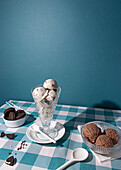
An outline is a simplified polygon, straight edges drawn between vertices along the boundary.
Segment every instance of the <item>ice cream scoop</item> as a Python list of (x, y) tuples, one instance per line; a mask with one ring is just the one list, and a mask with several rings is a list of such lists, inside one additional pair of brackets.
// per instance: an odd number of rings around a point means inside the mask
[(57, 94), (54, 90), (50, 90), (46, 98), (46, 100), (48, 100), (50, 102), (54, 101), (55, 98)]
[(85, 139), (90, 142), (92, 143), (96, 143), (95, 142), (97, 138), (101, 133), (101, 130), (96, 124), (90, 123), (88, 124), (84, 127), (84, 129), (83, 134)]
[(35, 98), (36, 99), (37, 98), (41, 100), (41, 99), (45, 93), (46, 92), (45, 88), (41, 87), (36, 87), (32, 93), (34, 99)]
[(50, 90), (48, 94), (50, 96), (54, 98), (55, 98), (57, 94), (54, 90)]
[(119, 137), (117, 131), (115, 129), (107, 128), (109, 129), (105, 129), (105, 131), (104, 131), (106, 136), (110, 137), (113, 141), (113, 143), (114, 145), (118, 143)]
[(58, 87), (58, 85), (56, 81), (52, 79), (48, 79), (44, 82), (43, 87), (50, 90), (57, 89)]
[(107, 147), (113, 147), (113, 142), (111, 138), (105, 135), (102, 135), (98, 136), (98, 137), (95, 144), (98, 146)]

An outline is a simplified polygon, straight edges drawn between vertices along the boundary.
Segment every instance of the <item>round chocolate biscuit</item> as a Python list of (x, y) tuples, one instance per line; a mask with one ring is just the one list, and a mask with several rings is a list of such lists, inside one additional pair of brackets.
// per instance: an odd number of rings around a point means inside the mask
[(11, 107), (7, 109), (4, 111), (4, 118), (8, 120), (15, 120), (15, 115), (16, 117), (15, 112), (15, 108)]
[(15, 108), (11, 107), (7, 108), (4, 112), (4, 114), (6, 117), (9, 113), (10, 112), (15, 112)]
[(20, 119), (26, 116), (26, 112), (23, 110), (17, 110), (16, 113), (16, 120)]

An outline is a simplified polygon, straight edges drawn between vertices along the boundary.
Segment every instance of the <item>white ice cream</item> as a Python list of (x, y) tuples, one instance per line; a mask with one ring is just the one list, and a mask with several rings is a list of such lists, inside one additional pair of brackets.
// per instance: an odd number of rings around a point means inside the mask
[(46, 96), (46, 101), (47, 99), (50, 103), (53, 102), (57, 94), (54, 90), (50, 90), (47, 97)]
[(48, 94), (50, 96), (54, 98), (55, 98), (57, 94), (54, 90), (50, 90)]
[(51, 90), (59, 88), (58, 87), (58, 85), (56, 81), (52, 79), (48, 79), (44, 82), (43, 86), (44, 88), (49, 89)]
[(43, 85), (43, 87), (37, 87), (33, 90), (32, 94), (38, 110), (38, 112), (40, 116), (41, 117), (46, 119), (52, 117), (53, 113), (53, 110), (54, 106), (53, 108), (54, 104), (56, 107), (57, 99), (58, 101), (57, 95), (57, 91), (56, 93), (58, 86), (58, 85), (56, 81), (52, 79), (49, 79), (45, 81)]
[(45, 95), (46, 91), (45, 88), (41, 87), (38, 87), (34, 89), (32, 93), (33, 98), (36, 100), (41, 101), (42, 100), (44, 95)]

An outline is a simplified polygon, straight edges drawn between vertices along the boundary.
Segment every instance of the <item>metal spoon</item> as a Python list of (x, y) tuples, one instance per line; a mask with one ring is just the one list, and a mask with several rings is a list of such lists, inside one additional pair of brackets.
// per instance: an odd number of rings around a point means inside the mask
[(73, 162), (81, 161), (85, 161), (83, 160), (87, 159), (88, 155), (88, 151), (86, 149), (82, 148), (78, 148), (74, 150), (72, 155), (72, 159), (67, 162), (56, 170), (62, 170), (67, 167), (67, 166)]
[(42, 129), (41, 131), (41, 128), (37, 125), (36, 124), (32, 124), (31, 126), (31, 130), (38, 132), (43, 135), (43, 136), (49, 140), (51, 141), (49, 142), (56, 143), (56, 141), (54, 139), (49, 136), (47, 135), (49, 134), (44, 133)]

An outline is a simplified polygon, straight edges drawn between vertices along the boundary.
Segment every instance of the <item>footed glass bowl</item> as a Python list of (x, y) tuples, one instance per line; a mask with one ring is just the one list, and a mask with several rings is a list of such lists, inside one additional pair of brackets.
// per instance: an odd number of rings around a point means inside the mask
[[(56, 106), (60, 95), (61, 89), (59, 86), (56, 90), (56, 95), (54, 99), (53, 98), (52, 102), (48, 103), (48, 100), (47, 102), (46, 97), (41, 100), (39, 98), (39, 94), (36, 98), (33, 94), (33, 92), (36, 88), (43, 87), (43, 85), (41, 84), (38, 85), (32, 88), (31, 92), (36, 105), (37, 111), (38, 111), (38, 115), (40, 119), (40, 122), (42, 126), (43, 130), (44, 133), (49, 134), (47, 135), (53, 138), (55, 138), (58, 134), (57, 130), (56, 130), (54, 126), (53, 128), (49, 125), (51, 125), (52, 121), (51, 122), (54, 113), (55, 111)], [(46, 91), (48, 91), (47, 88)], [(45, 93), (46, 95), (46, 92)]]
[[(81, 132), (82, 138), (85, 144), (91, 149), (95, 152), (101, 154), (109, 155), (113, 154), (120, 149), (121, 149), (121, 130), (117, 127), (111, 124), (105, 122), (99, 121), (92, 121), (94, 122), (89, 122), (81, 127)], [(89, 142), (84, 138), (83, 133), (84, 128), (87, 124), (91, 124), (90, 123), (96, 124), (100, 129), (101, 127), (101, 132), (104, 132), (104, 130), (109, 128), (114, 129), (116, 130), (119, 136), (119, 140), (117, 144), (116, 144), (112, 147), (104, 147), (98, 146)]]

